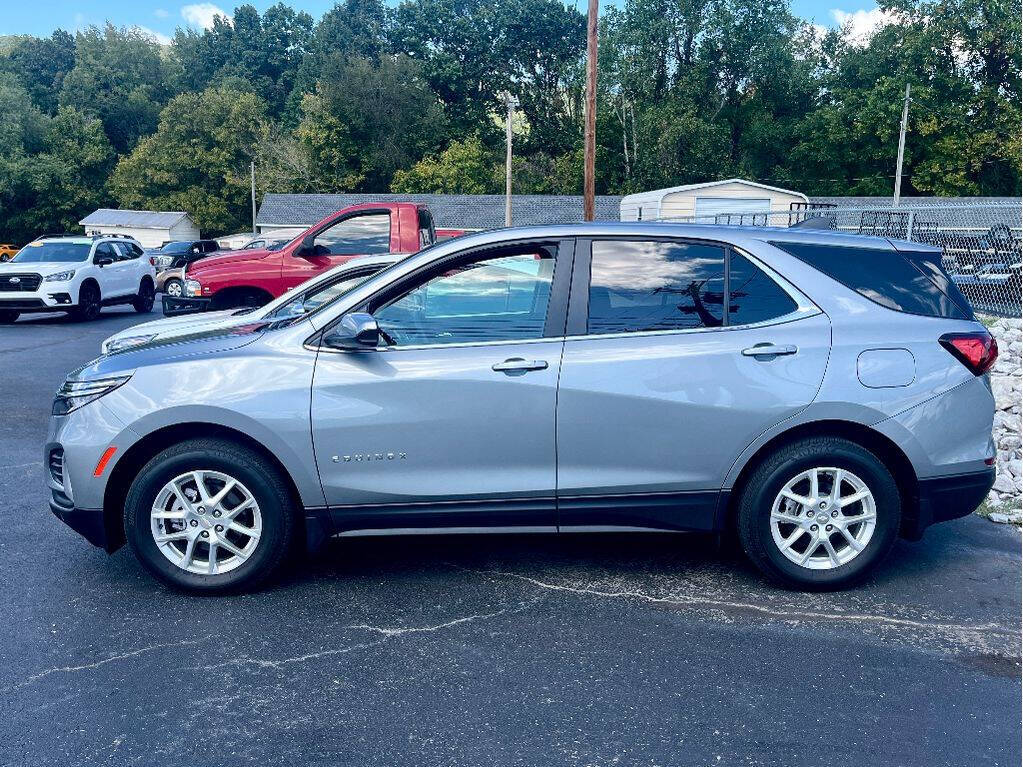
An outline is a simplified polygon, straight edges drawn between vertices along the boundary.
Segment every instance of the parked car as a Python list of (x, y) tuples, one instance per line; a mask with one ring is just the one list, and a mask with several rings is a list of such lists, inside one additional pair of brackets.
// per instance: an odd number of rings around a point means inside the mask
[(158, 340), (164, 341), (173, 337), (186, 338), (195, 332), (248, 324), (256, 320), (285, 319), (312, 311), (328, 301), (334, 300), (382, 269), (400, 260), (401, 254), (384, 254), (357, 258), (329, 270), (279, 297), (263, 307), (235, 309), (159, 319), (129, 327), (105, 339), (101, 345), (101, 353), (106, 354)]
[(367, 203), (346, 208), (325, 218), (279, 250), (273, 251), (264, 249), (242, 250), (206, 258), (187, 267), (185, 275), (185, 298), (164, 302), (164, 313), (170, 316), (184, 312), (222, 309), (262, 305), (329, 268), (361, 255), (388, 253), (413, 253), (436, 240), (432, 216), (426, 207), (410, 203)]
[(18, 252), (18, 248), (12, 244), (6, 243), (0, 245), (0, 264), (11, 260)]
[(330, 536), (415, 530), (734, 530), (751, 560), (772, 579), (802, 589), (842, 588), (869, 575), (900, 536), (917, 539), (930, 524), (969, 514), (986, 495), (994, 480), (993, 399), (987, 372), (997, 357), (997, 345), (940, 266), (940, 252), (924, 245), (822, 231), (647, 223), (603, 223), (497, 230), (438, 243), (374, 276), (339, 299), (297, 316), (212, 329), (103, 356), (69, 375), (56, 396), (45, 450), (51, 510), (90, 541), (112, 552), (125, 541), (152, 575), (178, 588), (213, 592), (254, 586), (277, 571), (295, 542), (313, 549)]
[(214, 240), (198, 240), (194, 241), (172, 241), (163, 244), (159, 250), (150, 254), (157, 269), (156, 286), (158, 291), (173, 297), (181, 297), (183, 293), (183, 270), (190, 264), (220, 250), (218, 243)]
[(0, 324), (14, 323), (21, 314), (62, 311), (79, 320), (92, 320), (98, 316), (103, 306), (130, 303), (140, 314), (152, 311), (155, 295), (155, 270), (136, 239), (120, 236), (96, 236), (57, 235), (41, 237), (29, 243), (11, 261), (0, 265)]

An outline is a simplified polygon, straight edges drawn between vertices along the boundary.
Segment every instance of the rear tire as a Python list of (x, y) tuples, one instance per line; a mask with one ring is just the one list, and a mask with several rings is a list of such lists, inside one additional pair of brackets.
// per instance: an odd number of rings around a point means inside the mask
[(80, 288), (78, 299), (78, 303), (70, 312), (73, 319), (77, 321), (90, 321), (94, 320), (99, 316), (101, 308), (101, 295), (98, 286), (91, 282), (84, 282)]
[(140, 284), (139, 291), (132, 303), (134, 310), (139, 313), (147, 313), (152, 311), (155, 300), (155, 288), (153, 282), (148, 278), (144, 278)]
[(19, 312), (11, 310), (0, 310), (0, 324), (13, 324), (21, 314)]
[[(890, 551), (897, 537), (901, 518), (901, 496), (894, 478), (877, 456), (857, 443), (837, 437), (816, 437), (802, 440), (783, 446), (765, 459), (749, 476), (741, 492), (738, 509), (738, 533), (743, 549), (754, 564), (766, 575), (782, 585), (803, 590), (834, 590), (851, 586), (866, 577)], [(838, 495), (833, 493), (835, 478), (839, 478)]]
[[(174, 445), (154, 457), (141, 469), (129, 489), (124, 508), (124, 527), (127, 541), (140, 562), (152, 575), (171, 587), (195, 592), (218, 593), (252, 589), (274, 575), (286, 559), (296, 527), (294, 506), (289, 489), (276, 467), (258, 453), (233, 442), (217, 439), (193, 439)], [(216, 506), (197, 492), (196, 472), (201, 478), (207, 496), (214, 496), (231, 481), (237, 484)], [(171, 540), (157, 541), (157, 536), (180, 536)], [(247, 507), (236, 517), (232, 516), (236, 507)], [(256, 531), (255, 535), (236, 531)], [(208, 566), (212, 556), (216, 566)], [(181, 514), (182, 518), (163, 518)]]

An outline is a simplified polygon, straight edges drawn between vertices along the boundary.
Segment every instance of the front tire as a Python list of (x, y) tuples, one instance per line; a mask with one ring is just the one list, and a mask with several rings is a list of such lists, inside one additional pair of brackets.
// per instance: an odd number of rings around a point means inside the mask
[(199, 439), (182, 442), (161, 452), (143, 467), (130, 487), (125, 504), (124, 524), (127, 541), (138, 559), (151, 574), (171, 587), (196, 592), (214, 593), (252, 589), (275, 574), (284, 561), (293, 539), (295, 514), (290, 492), (276, 467), (259, 453), (227, 440)]
[(132, 303), (134, 310), (139, 313), (147, 313), (152, 311), (155, 300), (155, 290), (154, 285), (150, 279), (146, 278), (141, 281), (138, 293)]
[(74, 319), (78, 321), (90, 321), (95, 320), (99, 316), (101, 308), (101, 295), (98, 286), (91, 282), (84, 282), (79, 291), (78, 304), (71, 310), (71, 314)]
[(167, 281), (164, 286), (164, 290), (165, 294), (176, 299), (182, 297), (184, 288), (183, 287), (183, 283), (180, 279), (172, 278)]
[(901, 518), (901, 496), (894, 478), (877, 456), (858, 444), (842, 438), (822, 437), (801, 440), (784, 446), (765, 459), (743, 485), (738, 506), (738, 534), (744, 550), (755, 565), (769, 577), (783, 585), (804, 590), (828, 590), (844, 588), (861, 581), (888, 554), (897, 537)]

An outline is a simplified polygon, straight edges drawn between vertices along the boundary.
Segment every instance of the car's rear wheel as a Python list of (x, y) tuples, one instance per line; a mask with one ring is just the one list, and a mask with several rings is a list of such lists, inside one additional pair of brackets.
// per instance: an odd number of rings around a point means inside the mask
[(0, 310), (0, 324), (11, 324), (15, 322), (21, 314), (19, 312), (11, 310)]
[(169, 296), (175, 298), (180, 298), (183, 294), (183, 283), (180, 279), (172, 278), (167, 281), (164, 286), (164, 292)]
[(126, 537), (133, 551), (149, 572), (168, 585), (193, 591), (212, 592), (251, 589), (273, 575), (284, 561), (293, 536), (294, 512), (290, 492), (276, 467), (258, 453), (232, 442), (221, 440), (190, 440), (164, 450), (145, 465), (132, 484), (125, 503), (124, 520)]
[(140, 283), (139, 289), (138, 293), (132, 303), (134, 309), (139, 313), (146, 313), (151, 312), (155, 301), (155, 288), (153, 282), (148, 278), (144, 278)]
[(785, 585), (808, 590), (836, 589), (849, 586), (865, 577), (891, 549), (898, 532), (901, 516), (901, 497), (895, 480), (876, 454), (846, 439), (822, 437), (807, 439), (784, 446), (764, 460), (743, 485), (738, 508), (738, 535), (749, 558), (768, 576)]
[(99, 316), (101, 309), (101, 295), (98, 286), (91, 282), (84, 282), (79, 291), (78, 303), (71, 311), (72, 316), (75, 320), (82, 321), (89, 321), (94, 320)]

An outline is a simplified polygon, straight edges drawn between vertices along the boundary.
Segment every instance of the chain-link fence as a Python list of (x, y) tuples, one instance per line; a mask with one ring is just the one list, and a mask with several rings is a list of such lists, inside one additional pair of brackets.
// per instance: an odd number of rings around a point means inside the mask
[(923, 243), (942, 248), (942, 264), (977, 311), (1007, 317), (1020, 317), (1023, 310), (1023, 288), (1021, 284), (1021, 226), (1023, 207), (1020, 203), (988, 203), (972, 205), (944, 205), (937, 201), (932, 205), (921, 205), (890, 207), (841, 207), (834, 204), (794, 204), (790, 210), (773, 212), (723, 213), (715, 215), (666, 218), (660, 220), (688, 223), (748, 226), (767, 226), (833, 230)]

